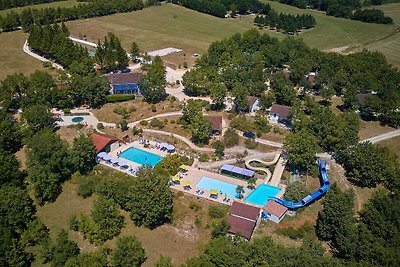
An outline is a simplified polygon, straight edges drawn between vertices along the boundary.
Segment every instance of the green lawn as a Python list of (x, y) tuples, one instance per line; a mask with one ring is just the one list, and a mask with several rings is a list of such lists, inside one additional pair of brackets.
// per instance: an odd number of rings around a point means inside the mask
[(79, 2), (76, 0), (66, 0), (64, 1), (63, 1), (48, 3), (33, 5), (23, 7), (11, 8), (13, 9), (0, 10), (0, 14), (1, 16), (5, 16), (8, 12), (12, 10), (18, 13), (19, 13), (24, 9), (30, 7), (28, 8), (37, 9), (51, 7), (55, 8), (62, 7), (72, 7), (78, 4), (83, 2)]

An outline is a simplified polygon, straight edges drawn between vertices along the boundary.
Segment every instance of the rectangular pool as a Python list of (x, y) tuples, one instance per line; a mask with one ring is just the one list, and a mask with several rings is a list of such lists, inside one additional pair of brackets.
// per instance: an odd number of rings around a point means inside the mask
[(254, 204), (261, 206), (264, 206), (268, 201), (268, 197), (275, 197), (281, 190), (280, 188), (269, 185), (263, 184), (261, 184), (249, 195), (245, 198), (245, 201)]
[[(207, 190), (215, 189), (222, 193), (222, 195), (226, 195), (232, 198), (236, 198), (237, 192), (236, 194), (236, 189), (237, 185), (219, 180), (206, 177), (203, 176), (196, 185), (196, 187), (197, 187)], [(246, 188), (243, 189), (246, 191)]]
[(120, 157), (138, 164), (143, 165), (154, 167), (157, 164), (164, 158), (160, 156), (143, 150), (132, 147), (130, 147), (119, 155)]

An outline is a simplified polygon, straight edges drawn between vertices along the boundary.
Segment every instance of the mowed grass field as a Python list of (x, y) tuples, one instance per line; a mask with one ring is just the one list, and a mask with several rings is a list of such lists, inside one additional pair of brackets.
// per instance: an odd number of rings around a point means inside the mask
[(379, 7), (386, 15), (392, 17), (394, 21), (394, 26), (398, 29), (395, 33), (381, 40), (366, 45), (365, 48), (371, 50), (378, 51), (384, 54), (390, 63), (399, 68), (400, 68), (400, 3), (396, 3), (390, 4), (383, 5)]
[(15, 73), (22, 73), (28, 75), (32, 73), (37, 70), (45, 70), (41, 61), (37, 60), (23, 52), (23, 45), (28, 35), (21, 31), (16, 32), (2, 33), (0, 35), (0, 42), (1, 46), (0, 53), (0, 80), (2, 80), (8, 75)]
[(29, 7), (29, 8), (34, 9), (46, 8), (50, 7), (54, 8), (63, 7), (72, 7), (80, 3), (84, 4), (84, 2), (79, 2), (76, 0), (64, 0), (66, 1), (61, 1), (49, 3), (40, 4), (22, 7), (12, 8), (13, 9), (0, 10), (0, 14), (1, 16), (5, 16), (6, 14), (12, 10), (13, 11), (18, 13), (22, 12), (22, 10)]

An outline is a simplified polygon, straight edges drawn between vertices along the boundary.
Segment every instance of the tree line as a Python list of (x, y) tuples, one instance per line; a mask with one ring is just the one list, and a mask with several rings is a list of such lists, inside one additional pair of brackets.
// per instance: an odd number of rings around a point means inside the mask
[(281, 30), (286, 33), (294, 34), (294, 33), (303, 29), (309, 29), (314, 27), (316, 23), (315, 19), (312, 15), (308, 14), (294, 15), (281, 13), (279, 14), (273, 10), (265, 16), (261, 16), (257, 15), (254, 20), (254, 24), (260, 27), (268, 26), (271, 28), (276, 28), (277, 30)]
[(1, 1), (0, 2), (0, 10), (9, 9), (9, 8), (20, 7), (29, 5), (33, 5), (45, 3), (48, 3), (62, 1), (64, 0), (3, 0)]
[(129, 64), (129, 60), (126, 52), (123, 48), (119, 39), (112, 33), (108, 33), (108, 35), (104, 38), (104, 42), (98, 41), (95, 56), (95, 62), (99, 65), (103, 72), (108, 73), (111, 71), (120, 70), (128, 66)]
[(32, 25), (41, 25), (57, 23), (59, 22), (73, 20), (104, 16), (112, 14), (129, 12), (142, 9), (144, 6), (142, 0), (117, 0), (107, 1), (96, 0), (83, 4), (79, 4), (70, 8), (50, 8), (34, 9), (26, 8), (19, 14), (13, 11), (8, 12), (4, 17), (0, 16), (0, 27), (1, 31), (10, 31), (17, 30), (19, 26), (28, 31)]
[(325, 11), (327, 15), (337, 17), (345, 18), (349, 18), (354, 20), (358, 20), (369, 23), (388, 24), (393, 23), (393, 19), (384, 15), (383, 11), (376, 9), (361, 9), (362, 4), (360, 0), (334, 0), (330, 1), (322, 0), (280, 0), (280, 3), (298, 7), (303, 9), (307, 8), (311, 8), (323, 11)]

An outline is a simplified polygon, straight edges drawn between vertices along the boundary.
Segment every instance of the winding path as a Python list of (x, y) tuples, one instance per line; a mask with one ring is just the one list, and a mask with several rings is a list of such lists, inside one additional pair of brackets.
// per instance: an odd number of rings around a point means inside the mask
[(374, 144), (385, 140), (388, 139), (394, 138), (395, 137), (400, 136), (400, 130), (397, 130), (390, 132), (375, 136), (361, 141), (359, 142), (366, 142), (368, 141)]

